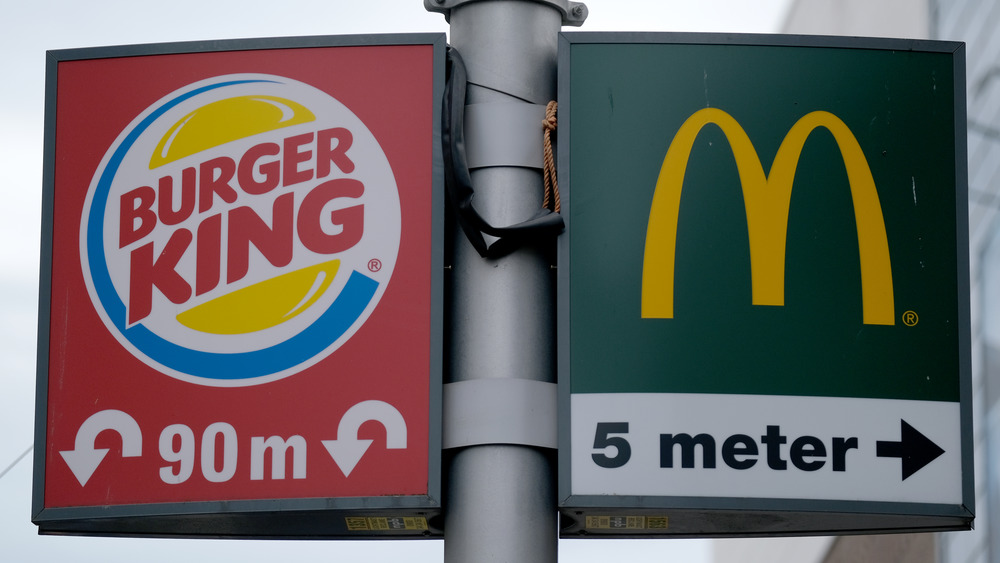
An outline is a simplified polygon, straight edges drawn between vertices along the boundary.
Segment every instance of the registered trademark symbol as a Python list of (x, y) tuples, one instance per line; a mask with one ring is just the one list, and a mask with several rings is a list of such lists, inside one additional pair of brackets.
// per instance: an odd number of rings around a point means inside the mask
[(377, 272), (381, 270), (382, 264), (380, 260), (376, 259), (371, 259), (368, 263), (368, 268), (372, 273)]
[(907, 310), (902, 316), (903, 323), (907, 326), (914, 326), (918, 324), (919, 320), (917, 313), (911, 310)]

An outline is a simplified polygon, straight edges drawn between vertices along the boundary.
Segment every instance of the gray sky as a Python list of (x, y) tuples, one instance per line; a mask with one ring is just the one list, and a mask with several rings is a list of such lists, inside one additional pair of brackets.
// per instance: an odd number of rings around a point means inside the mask
[[(0, 23), (0, 76), (5, 77), (0, 92), (0, 164), (3, 200), (0, 214), (0, 264), (0, 473), (0, 502), (0, 560), (12, 563), (65, 560), (108, 563), (123, 561), (174, 562), (178, 560), (250, 563), (294, 558), (309, 559), (430, 562), (442, 561), (442, 541), (298, 542), (143, 540), (38, 536), (30, 521), (31, 455), (8, 467), (33, 444), (37, 298), (43, 129), (45, 50), (108, 45), (258, 37), (448, 31), (443, 16), (425, 11), (421, 0), (285, 0), (280, 3), (257, 0), (173, 0), (168, 3), (149, 3), (132, 0), (39, 0), (6, 3)], [(789, 0), (707, 0), (696, 2), (673, 0), (588, 0), (590, 15), (582, 31), (708, 31), (770, 33), (779, 29)], [(560, 541), (560, 561), (708, 561), (709, 542), (694, 540)]]

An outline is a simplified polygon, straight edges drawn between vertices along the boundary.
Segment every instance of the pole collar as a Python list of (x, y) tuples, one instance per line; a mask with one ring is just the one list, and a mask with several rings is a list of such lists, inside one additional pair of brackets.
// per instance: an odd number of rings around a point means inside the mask
[[(562, 24), (568, 26), (581, 27), (590, 12), (584, 3), (567, 0), (532, 0), (538, 3), (546, 4), (558, 10), (562, 15)], [(424, 0), (425, 9), (430, 12), (442, 13), (450, 23), (450, 13), (452, 9), (462, 5), (483, 0)]]
[(479, 445), (498, 444), (533, 446), (543, 448), (557, 448), (557, 384), (532, 380), (491, 378), (463, 381), (445, 384), (443, 392), (443, 448), (447, 449)]

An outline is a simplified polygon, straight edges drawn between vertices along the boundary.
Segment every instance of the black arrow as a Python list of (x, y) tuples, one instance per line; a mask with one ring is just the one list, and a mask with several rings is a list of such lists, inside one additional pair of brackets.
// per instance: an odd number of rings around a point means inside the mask
[(876, 441), (876, 457), (896, 457), (901, 458), (902, 480), (905, 480), (944, 453), (943, 449), (922, 434), (901, 418), (901, 438), (900, 442)]

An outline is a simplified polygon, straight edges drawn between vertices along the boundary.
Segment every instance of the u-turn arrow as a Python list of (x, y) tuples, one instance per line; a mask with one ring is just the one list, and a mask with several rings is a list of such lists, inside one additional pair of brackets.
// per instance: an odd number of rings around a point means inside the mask
[(75, 439), (74, 449), (59, 452), (81, 485), (84, 486), (110, 450), (106, 448), (98, 449), (94, 447), (98, 435), (105, 430), (115, 430), (122, 438), (122, 457), (140, 457), (142, 450), (142, 434), (138, 423), (128, 414), (119, 410), (110, 409), (97, 412), (85, 420), (78, 430)]
[(346, 477), (350, 475), (373, 441), (369, 439), (358, 439), (358, 432), (363, 423), (374, 420), (382, 424), (386, 430), (386, 449), (405, 449), (407, 445), (407, 430), (405, 421), (398, 410), (386, 402), (375, 400), (366, 400), (351, 407), (342, 417), (338, 426), (337, 439), (322, 441), (327, 450)]
[(901, 470), (902, 480), (905, 480), (944, 453), (944, 450), (910, 425), (906, 421), (901, 419), (901, 438), (900, 442), (876, 441), (876, 457), (897, 457), (901, 459)]

